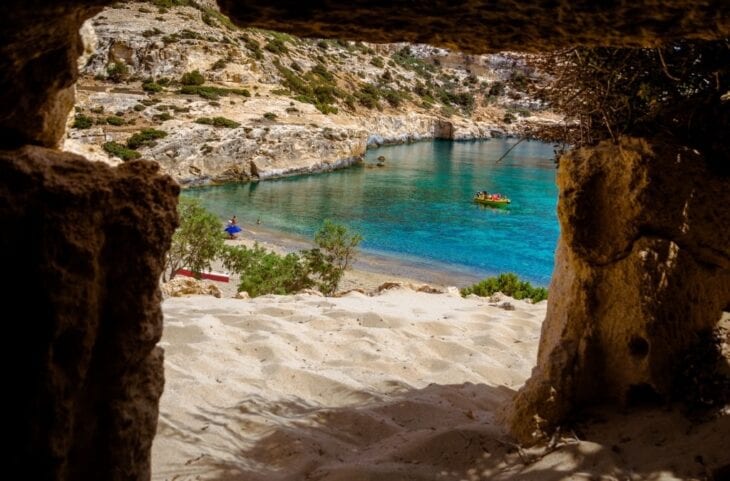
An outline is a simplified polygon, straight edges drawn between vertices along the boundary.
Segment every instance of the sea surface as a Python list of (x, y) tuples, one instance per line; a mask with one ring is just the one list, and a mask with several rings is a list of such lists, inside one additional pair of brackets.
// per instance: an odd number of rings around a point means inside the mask
[[(534, 283), (546, 286), (550, 281), (559, 229), (556, 213), (557, 194), (553, 145), (535, 141), (522, 141), (498, 163), (499, 158), (517, 143), (517, 139), (494, 139), (479, 141), (430, 141), (368, 150), (364, 164), (329, 173), (285, 178), (254, 183), (204, 187), (185, 190), (182, 195), (200, 199), (204, 206), (224, 220), (236, 214), (244, 230), (264, 229), (310, 240), (326, 218), (341, 223), (363, 234), (363, 252), (408, 268), (452, 271), (464, 278), (476, 279), (504, 272), (513, 272)], [(483, 207), (472, 202), (473, 193), (484, 190), (502, 193), (513, 201), (506, 209)], [(378, 156), (385, 156), (385, 167), (375, 166)]]

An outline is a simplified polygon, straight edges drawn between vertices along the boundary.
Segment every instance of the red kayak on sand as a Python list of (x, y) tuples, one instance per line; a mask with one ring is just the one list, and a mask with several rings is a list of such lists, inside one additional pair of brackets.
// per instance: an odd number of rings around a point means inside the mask
[(189, 277), (205, 279), (226, 283), (230, 281), (229, 275), (223, 273), (208, 271), (210, 272), (202, 272), (198, 275), (192, 271), (185, 269), (178, 269), (175, 275), (180, 275)]

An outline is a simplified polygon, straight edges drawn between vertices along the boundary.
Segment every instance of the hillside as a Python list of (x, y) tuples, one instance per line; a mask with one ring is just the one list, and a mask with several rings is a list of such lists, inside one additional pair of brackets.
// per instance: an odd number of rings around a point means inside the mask
[(215, 182), (246, 181), (295, 173), (328, 170), (358, 162), (368, 145), (433, 138), (470, 139), (507, 135), (522, 135), (540, 125), (557, 123), (561, 119), (529, 94), (541, 79), (526, 66), (522, 54), (465, 55), (423, 45), (385, 44), (308, 39), (262, 30), (237, 28), (209, 2), (185, 0), (155, 0), (150, 2), (113, 5), (89, 21), (81, 31), (88, 51), (81, 57), (76, 110), (69, 119), (65, 149), (113, 164), (141, 156), (155, 160), (183, 185)]

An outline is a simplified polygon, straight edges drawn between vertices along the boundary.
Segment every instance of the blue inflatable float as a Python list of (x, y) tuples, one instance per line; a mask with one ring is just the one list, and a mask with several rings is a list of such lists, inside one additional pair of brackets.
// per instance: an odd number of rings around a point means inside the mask
[(231, 236), (242, 231), (241, 227), (237, 225), (233, 224), (227, 226), (224, 230)]

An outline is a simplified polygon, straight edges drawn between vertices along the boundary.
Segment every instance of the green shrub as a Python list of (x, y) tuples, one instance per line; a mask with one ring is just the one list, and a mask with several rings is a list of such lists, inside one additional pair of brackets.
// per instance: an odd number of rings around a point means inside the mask
[(161, 30), (155, 27), (156, 28), (145, 30), (142, 34), (143, 36), (147, 38), (160, 35), (162, 32)]
[(162, 91), (163, 89), (162, 85), (159, 84), (153, 81), (147, 81), (142, 83), (142, 89), (147, 92), (156, 93)]
[(547, 299), (548, 295), (547, 289), (540, 287), (534, 287), (527, 281), (521, 281), (515, 273), (503, 273), (496, 277), (489, 277), (472, 286), (461, 289), (462, 296), (473, 294), (484, 297), (489, 296), (497, 292), (501, 292), (506, 295), (514, 298), (518, 300), (525, 299), (529, 299), (534, 303)]
[(429, 74), (437, 69), (431, 64), (413, 55), (409, 47), (406, 46), (401, 49), (392, 56), (392, 61), (402, 67), (413, 71), (424, 78), (430, 78), (431, 74)]
[(240, 275), (239, 291), (246, 291), (250, 296), (255, 297), (266, 294), (287, 294), (313, 287), (315, 283), (310, 276), (310, 270), (308, 264), (298, 254), (292, 253), (282, 256), (265, 250), (256, 243), (252, 248), (227, 246), (223, 251), (221, 257), (225, 268)]
[(121, 117), (117, 116), (110, 116), (106, 118), (106, 123), (110, 125), (116, 126), (120, 126), (125, 124), (125, 120)]
[(324, 114), (335, 113), (339, 110), (333, 105), (337, 99), (345, 95), (337, 86), (334, 76), (326, 68), (322, 63), (318, 64), (308, 72), (302, 76), (287, 68), (282, 65), (277, 61), (274, 64), (283, 78), (282, 85), (291, 91), (299, 101), (312, 104)]
[(250, 51), (253, 58), (257, 60), (263, 60), (263, 53), (260, 44), (257, 40), (249, 38), (247, 34), (242, 34), (239, 38), (244, 44), (245, 48), (246, 48)]
[(322, 79), (326, 81), (330, 82), (334, 81), (334, 77), (332, 73), (330, 73), (324, 65), (318, 62), (310, 71), (311, 73), (318, 76)]
[(107, 78), (113, 82), (118, 83), (124, 81), (128, 77), (129, 73), (127, 65), (125, 63), (117, 61), (113, 63), (107, 67)]
[(335, 292), (345, 270), (351, 266), (361, 239), (361, 235), (349, 233), (346, 227), (326, 221), (315, 237), (316, 248), (298, 253), (291, 253), (283, 256), (267, 251), (256, 243), (252, 248), (227, 246), (221, 252), (221, 259), (225, 268), (240, 275), (241, 279), (238, 290), (247, 292), (253, 297), (266, 294), (286, 294), (296, 292), (306, 288), (317, 287), (328, 296)]
[(193, 6), (202, 11), (202, 20), (208, 25), (213, 27), (217, 27), (216, 22), (222, 25), (229, 30), (235, 30), (236, 26), (232, 22), (229, 17), (228, 17), (219, 11), (209, 7), (204, 7), (198, 4)]
[(277, 119), (277, 115), (274, 113), (270, 112), (266, 112), (263, 116), (266, 120), (273, 121)]
[(153, 115), (153, 119), (157, 121), (162, 122), (169, 120), (170, 120), (174, 117), (168, 112), (164, 112), (157, 114)]
[(203, 208), (197, 201), (181, 197), (178, 207), (179, 225), (172, 238), (172, 243), (165, 260), (166, 267), (165, 272), (171, 279), (179, 269), (186, 268), (194, 272), (200, 273), (211, 268), (211, 262), (222, 252), (224, 244), (221, 223), (218, 218)]
[(220, 70), (226, 67), (227, 63), (228, 63), (226, 59), (220, 58), (222, 59), (217, 60), (211, 67), (212, 70)]
[(184, 29), (179, 32), (172, 34), (163, 38), (163, 42), (168, 43), (168, 40), (170, 41), (169, 43), (176, 42), (181, 39), (190, 40), (201, 40), (204, 38), (200, 34), (194, 31), (188, 29)]
[(186, 86), (197, 86), (202, 85), (205, 81), (204, 76), (197, 69), (190, 72), (183, 74), (180, 80), (181, 83)]
[(286, 45), (285, 41), (280, 38), (270, 38), (264, 47), (264, 49), (269, 51), (277, 55), (284, 54), (288, 53), (288, 48)]
[(141, 104), (136, 104), (133, 108), (135, 111), (140, 112), (145, 110), (146, 108), (146, 106), (140, 103)]
[(359, 103), (365, 107), (371, 109), (375, 108), (379, 108), (380, 91), (375, 85), (371, 84), (364, 84), (359, 91), (355, 93), (355, 97), (357, 98)]
[(111, 155), (119, 158), (125, 161), (136, 159), (141, 157), (140, 153), (128, 148), (123, 145), (113, 141), (103, 143), (103, 149)]
[(382, 58), (378, 56), (375, 56), (377, 57), (373, 57), (370, 61), (370, 64), (374, 66), (379, 68), (383, 68), (384, 67), (384, 63)]
[(137, 149), (144, 146), (153, 146), (156, 139), (167, 137), (167, 132), (150, 128), (148, 128), (132, 135), (127, 141), (127, 147), (131, 149)]
[(507, 124), (510, 124), (516, 120), (516, 119), (515, 115), (511, 112), (506, 112), (503, 117), (503, 122)]
[(90, 128), (93, 124), (93, 119), (83, 114), (75, 114), (74, 121), (71, 128), (82, 129), (86, 129)]
[(402, 91), (395, 90), (388, 88), (384, 88), (380, 90), (380, 94), (392, 107), (396, 107), (400, 106), (403, 101), (409, 98), (408, 94)]
[(215, 127), (236, 128), (240, 126), (240, 123), (233, 121), (233, 120), (218, 116), (213, 118), (202, 117), (195, 120), (196, 123), (215, 126)]
[(460, 107), (466, 112), (470, 112), (474, 109), (475, 101), (473, 94), (466, 92), (456, 92), (452, 90), (447, 86), (444, 87), (437, 87), (435, 93), (439, 101), (446, 105), (452, 105)]

